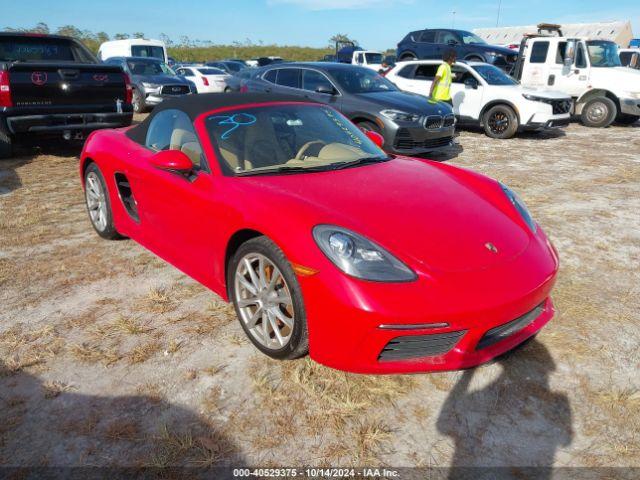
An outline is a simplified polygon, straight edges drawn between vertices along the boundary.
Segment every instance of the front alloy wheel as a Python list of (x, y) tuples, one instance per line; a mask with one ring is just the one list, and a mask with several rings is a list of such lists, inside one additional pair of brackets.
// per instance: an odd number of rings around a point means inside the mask
[(247, 242), (239, 248), (231, 262), (228, 276), (229, 292), (244, 331), (255, 346), (264, 353), (274, 358), (287, 359), (296, 358), (306, 354), (308, 350), (308, 338), (305, 313), (301, 293), (295, 273), (283, 253), (275, 244), (265, 237), (258, 237)]

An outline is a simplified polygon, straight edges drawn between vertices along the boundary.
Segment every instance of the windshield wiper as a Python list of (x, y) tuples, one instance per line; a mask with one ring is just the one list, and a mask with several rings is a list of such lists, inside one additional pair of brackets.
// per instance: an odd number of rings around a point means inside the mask
[(309, 167), (291, 166), (282, 166), (274, 168), (270, 168), (261, 170), (251, 170), (240, 172), (235, 173), (236, 176), (249, 176), (264, 175), (284, 173), (304, 173), (311, 172), (326, 171), (331, 169), (332, 165), (322, 165), (320, 166)]
[(331, 170), (336, 170), (348, 168), (355, 166), (365, 165), (366, 164), (379, 163), (391, 160), (394, 157), (388, 156), (384, 157), (365, 157), (361, 158), (351, 161), (340, 162), (329, 165)]

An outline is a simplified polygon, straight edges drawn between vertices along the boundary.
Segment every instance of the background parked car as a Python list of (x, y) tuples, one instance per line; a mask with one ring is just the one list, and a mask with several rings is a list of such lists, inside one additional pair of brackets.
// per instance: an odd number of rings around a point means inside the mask
[(112, 128), (130, 125), (132, 120), (131, 87), (127, 78), (119, 67), (99, 63), (98, 59), (77, 40), (65, 36), (0, 33), (0, 158), (11, 156), (14, 141), (22, 137), (45, 136), (58, 136), (66, 139), (79, 138), (92, 131), (102, 128)]
[(217, 68), (222, 70), (229, 74), (233, 75), (233, 74), (237, 73), (248, 66), (243, 62), (222, 60), (220, 61), (212, 61), (206, 62), (206, 66)]
[(120, 66), (130, 76), (133, 87), (133, 107), (135, 112), (140, 113), (162, 102), (164, 99), (186, 94), (197, 93), (196, 86), (188, 80), (179, 76), (162, 61), (154, 58), (134, 57), (111, 57), (106, 63)]
[(340, 111), (363, 130), (377, 132), (385, 138), (384, 149), (399, 154), (417, 154), (441, 149), (451, 144), (454, 131), (455, 120), (451, 107), (443, 103), (430, 101), (419, 95), (401, 91), (394, 85), (376, 72), (368, 68), (346, 64), (317, 62), (313, 63), (291, 63), (263, 68), (246, 81), (243, 88), (249, 91), (287, 94), (328, 104)]
[[(481, 125), (489, 137), (503, 139), (513, 137), (516, 132), (523, 130), (539, 130), (567, 125), (569, 123), (572, 100), (569, 95), (558, 92), (528, 89), (523, 87), (497, 67), (482, 62), (458, 62), (452, 66), (453, 78), (451, 92), (455, 113), (462, 124)], [(427, 96), (436, 73), (441, 62), (436, 60), (422, 60), (410, 62), (403, 62), (396, 65), (385, 77), (404, 90)]]
[(168, 63), (169, 59), (165, 44), (159, 40), (133, 38), (135, 39), (128, 39), (108, 41), (101, 44), (98, 51), (98, 57), (104, 61), (113, 57), (141, 57), (156, 58)]
[(212, 67), (189, 66), (175, 69), (178, 76), (182, 76), (195, 84), (198, 93), (211, 93), (227, 91), (227, 80), (232, 76), (222, 70)]
[(468, 31), (448, 29), (427, 29), (409, 33), (398, 45), (397, 52), (398, 61), (408, 61), (420, 59), (430, 59), (441, 60), (444, 52), (452, 47), (456, 52), (459, 60), (476, 61), (489, 63), (508, 71), (512, 69), (519, 54), (511, 49), (498, 46), (490, 45), (476, 35)]

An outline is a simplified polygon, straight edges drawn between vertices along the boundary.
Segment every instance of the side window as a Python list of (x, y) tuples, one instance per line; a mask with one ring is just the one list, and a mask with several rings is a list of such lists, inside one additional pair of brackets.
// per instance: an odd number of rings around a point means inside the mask
[(438, 65), (419, 65), (415, 71), (414, 78), (420, 80), (434, 80), (438, 67)]
[(264, 74), (263, 79), (271, 83), (276, 83), (277, 71), (277, 70), (273, 69), (275, 70), (270, 70)]
[(448, 31), (439, 31), (437, 37), (437, 42), (435, 43), (442, 44), (448, 44), (451, 42), (460, 43), (457, 36), (453, 33)]
[(291, 68), (285, 68), (278, 70), (277, 82), (276, 83), (281, 86), (289, 87), (294, 88), (300, 88), (300, 70)]
[(403, 78), (413, 78), (413, 74), (415, 69), (415, 65), (408, 65), (399, 70), (400, 71), (396, 74), (399, 76)]
[(538, 41), (534, 43), (531, 52), (530, 59), (530, 63), (545, 63), (547, 56), (549, 48), (549, 41)]
[(171, 109), (159, 112), (152, 120), (148, 130), (145, 144), (147, 148), (157, 151), (168, 150), (179, 150), (186, 154), (197, 167), (201, 166), (202, 158), (202, 151), (191, 120), (185, 113), (179, 110)]
[(557, 51), (556, 56), (556, 64), (563, 64), (565, 59), (566, 53), (567, 42), (559, 42)]
[(471, 72), (462, 67), (454, 66), (452, 69), (452, 83), (463, 84), (467, 79), (471, 78), (475, 78)]
[(624, 52), (620, 53), (620, 59), (623, 66), (627, 66), (630, 65), (631, 61), (632, 52)]
[(435, 41), (435, 31), (433, 30), (426, 30), (424, 31), (423, 31), (419, 38), (419, 42), (426, 43), (434, 43)]
[(303, 79), (303, 89), (306, 90), (315, 92), (317, 88), (321, 86), (329, 88), (333, 88), (333, 86), (329, 80), (325, 76), (319, 72), (311, 70), (303, 70), (302, 81)]

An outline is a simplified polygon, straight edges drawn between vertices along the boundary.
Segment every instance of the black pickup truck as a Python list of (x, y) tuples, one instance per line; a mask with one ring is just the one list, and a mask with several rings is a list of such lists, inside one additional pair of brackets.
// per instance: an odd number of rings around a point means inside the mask
[(58, 136), (68, 139), (81, 139), (91, 131), (102, 128), (112, 128), (131, 125), (133, 112), (131, 102), (132, 92), (129, 80), (119, 66), (101, 64), (93, 54), (78, 41), (65, 36), (12, 33), (0, 33), (0, 158), (12, 156), (12, 143), (21, 138), (31, 136)]

